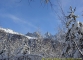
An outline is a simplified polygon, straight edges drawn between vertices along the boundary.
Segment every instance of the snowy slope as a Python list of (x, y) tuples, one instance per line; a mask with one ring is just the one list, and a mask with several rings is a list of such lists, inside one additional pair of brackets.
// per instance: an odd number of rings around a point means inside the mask
[(7, 28), (7, 29), (0, 27), (0, 31), (1, 30), (7, 33), (20, 35), (27, 37), (29, 39), (37, 39), (37, 38), (24, 35), (24, 34), (19, 33)]
[(13, 31), (13, 30), (6, 28), (8, 29), (1, 28), (0, 26), (0, 30), (2, 30), (7, 33), (16, 34), (20, 34), (16, 32)]

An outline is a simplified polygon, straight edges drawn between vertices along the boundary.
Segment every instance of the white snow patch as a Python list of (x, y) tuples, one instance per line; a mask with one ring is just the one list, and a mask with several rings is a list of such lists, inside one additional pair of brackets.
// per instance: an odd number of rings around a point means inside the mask
[(36, 37), (24, 36), (27, 37), (29, 39), (38, 39)]

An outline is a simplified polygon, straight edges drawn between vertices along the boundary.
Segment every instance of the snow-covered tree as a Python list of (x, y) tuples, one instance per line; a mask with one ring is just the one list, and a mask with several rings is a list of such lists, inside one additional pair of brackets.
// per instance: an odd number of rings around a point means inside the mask
[(66, 30), (67, 28), (66, 35), (65, 39), (66, 37), (65, 41), (65, 45), (63, 49), (62, 56), (67, 57), (79, 58), (83, 57), (83, 46), (82, 48), (83, 44), (83, 37), (82, 39), (83, 35), (83, 23), (80, 22), (76, 20), (77, 17), (74, 13), (76, 9), (77, 8), (73, 9), (72, 8), (71, 6), (70, 8), (71, 12), (70, 13), (67, 17), (66, 15), (67, 19), (66, 25), (67, 27)]

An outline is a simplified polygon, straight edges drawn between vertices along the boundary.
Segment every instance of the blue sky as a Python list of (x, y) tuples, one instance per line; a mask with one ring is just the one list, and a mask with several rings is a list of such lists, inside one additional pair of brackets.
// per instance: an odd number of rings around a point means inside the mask
[[(20, 0), (0, 0), (0, 26), (4, 28), (8, 28), (20, 33), (25, 34), (28, 32), (33, 32), (39, 30), (40, 30), (40, 32), (44, 33), (48, 31), (49, 32), (52, 34), (55, 34), (58, 30), (58, 26), (61, 25), (60, 21), (54, 12), (51, 8), (49, 4), (48, 5), (44, 4), (41, 5), (40, 0), (36, 0), (32, 2), (31, 2), (29, 5), (28, 0), (23, 0), (19, 3)], [(75, 6), (77, 8), (76, 13), (76, 14), (80, 16), (81, 17), (77, 19), (80, 20), (82, 23), (82, 19), (83, 17), (81, 16), (83, 12), (82, 13), (83, 9), (83, 0), (59, 0), (59, 2), (60, 2), (62, 6), (64, 11), (65, 11), (66, 14), (69, 14), (66, 12), (69, 12), (69, 8), (71, 5), (74, 9)], [(51, 0), (53, 3), (57, 5), (57, 6), (54, 6), (54, 8), (58, 13), (60, 15), (59, 11), (57, 2), (55, 0)]]

